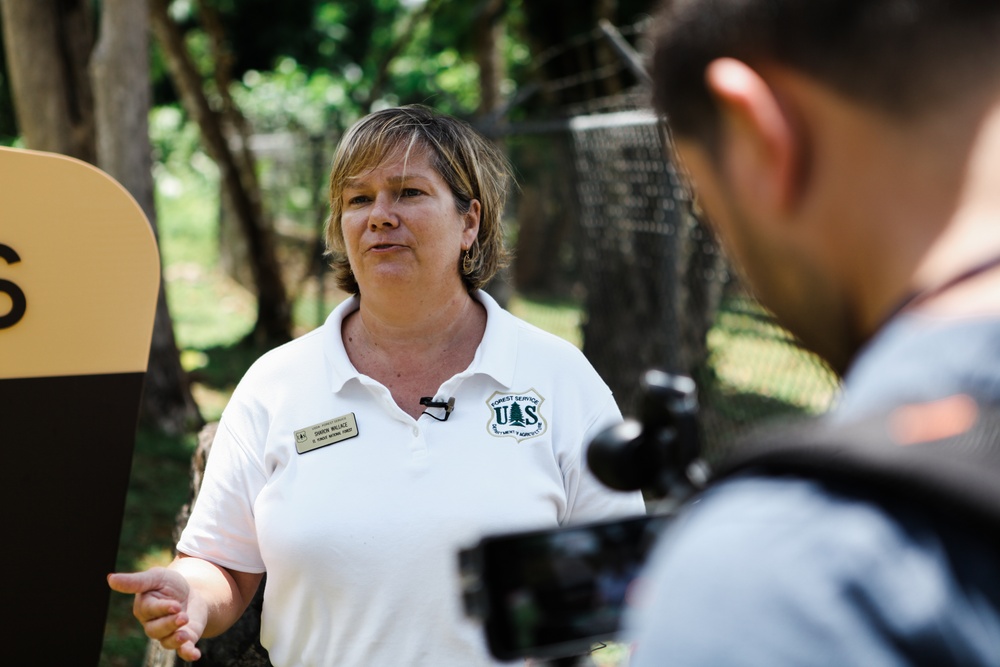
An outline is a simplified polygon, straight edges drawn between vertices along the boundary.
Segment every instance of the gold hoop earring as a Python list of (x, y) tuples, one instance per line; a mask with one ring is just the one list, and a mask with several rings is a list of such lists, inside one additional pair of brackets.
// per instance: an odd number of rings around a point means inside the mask
[(480, 256), (480, 250), (477, 238), (471, 247), (465, 251), (462, 260), (462, 271), (464, 275), (471, 275), (478, 267)]

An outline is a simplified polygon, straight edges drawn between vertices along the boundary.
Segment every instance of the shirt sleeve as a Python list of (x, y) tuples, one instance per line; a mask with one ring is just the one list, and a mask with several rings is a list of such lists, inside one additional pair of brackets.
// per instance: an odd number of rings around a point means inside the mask
[(252, 453), (247, 450), (232, 428), (231, 423), (238, 409), (228, 409), (220, 424), (207, 459), (204, 478), (187, 524), (182, 532), (177, 547), (178, 551), (210, 561), (227, 568), (243, 572), (262, 573), (265, 569), (258, 545), (253, 504), (265, 481), (265, 475)]
[(640, 515), (645, 514), (646, 510), (641, 491), (625, 492), (614, 490), (606, 486), (595, 477), (586, 462), (586, 450), (593, 438), (602, 430), (622, 421), (622, 415), (613, 397), (609, 392), (606, 400), (584, 431), (581, 443), (567, 463), (564, 474), (569, 501), (567, 516), (560, 524), (579, 523)]

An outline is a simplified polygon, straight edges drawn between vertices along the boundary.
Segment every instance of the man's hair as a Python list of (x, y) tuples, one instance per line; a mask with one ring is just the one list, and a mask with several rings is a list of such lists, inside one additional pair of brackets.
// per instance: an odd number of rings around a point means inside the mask
[(651, 28), (654, 107), (666, 116), (673, 132), (714, 143), (718, 111), (705, 86), (705, 68), (718, 57), (732, 57), (753, 66), (769, 63), (781, 64), (810, 76), (850, 99), (901, 117), (914, 117), (953, 97), (984, 88), (996, 90), (1000, 71), (1000, 0), (663, 0)]
[(469, 292), (484, 286), (509, 261), (509, 253), (505, 246), (502, 219), (509, 185), (512, 181), (510, 166), (503, 152), (464, 121), (420, 105), (409, 105), (375, 112), (361, 119), (349, 129), (342, 139), (335, 154), (330, 179), (330, 215), (326, 231), (327, 249), (339, 288), (358, 295), (359, 287), (348, 260), (344, 244), (342, 224), (343, 205), (342, 194), (348, 181), (377, 167), (386, 159), (398, 153), (408, 156), (419, 149), (428, 151), (433, 167), (448, 185), (460, 214), (468, 213), (473, 199), (480, 202), (480, 224), (476, 243), (471, 253), (472, 267), (468, 272), (462, 268), (462, 258), (456, 258), (456, 268)]

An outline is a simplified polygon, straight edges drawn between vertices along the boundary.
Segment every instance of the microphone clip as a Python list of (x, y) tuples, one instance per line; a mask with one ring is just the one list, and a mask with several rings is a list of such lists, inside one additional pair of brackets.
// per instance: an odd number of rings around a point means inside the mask
[(445, 409), (445, 414), (443, 418), (437, 416), (428, 411), (424, 411), (423, 413), (439, 421), (446, 422), (454, 408), (455, 402), (455, 398), (451, 397), (446, 401), (436, 401), (431, 397), (422, 397), (419, 401), (420, 405), (431, 408)]

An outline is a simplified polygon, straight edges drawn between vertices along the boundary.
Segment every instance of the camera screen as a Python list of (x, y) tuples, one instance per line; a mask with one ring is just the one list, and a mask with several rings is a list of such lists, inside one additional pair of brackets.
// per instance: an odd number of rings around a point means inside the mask
[(489, 538), (483, 541), (483, 568), (489, 593), (489, 618), (487, 624), (487, 636), (492, 654), (503, 659), (522, 657), (548, 657), (585, 653), (598, 640), (612, 638), (619, 628), (628, 590), (643, 564), (664, 518), (645, 517)]

